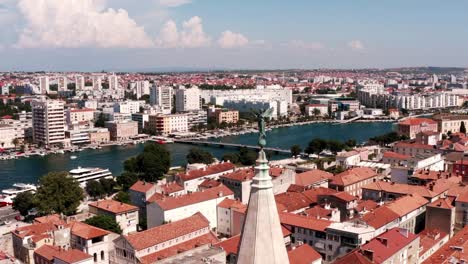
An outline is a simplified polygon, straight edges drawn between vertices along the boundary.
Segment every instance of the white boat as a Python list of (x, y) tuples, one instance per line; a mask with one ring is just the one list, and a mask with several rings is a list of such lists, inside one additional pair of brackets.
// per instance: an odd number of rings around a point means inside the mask
[(34, 192), (38, 189), (37, 188), (34, 184), (15, 183), (14, 185), (13, 183), (13, 188), (2, 190), (2, 193), (0, 199), (0, 204), (1, 206), (10, 205), (13, 203), (13, 199), (17, 196), (17, 194), (29, 191)]
[(69, 157), (71, 158), (70, 159), (74, 160), (75, 158), (76, 160), (77, 156), (73, 155)]
[(77, 169), (73, 169), (69, 171), (69, 175), (76, 179), (80, 184), (80, 186), (85, 187), (88, 181), (97, 180), (104, 178), (109, 179), (113, 178), (113, 176), (109, 169), (93, 168), (86, 168), (78, 167)]

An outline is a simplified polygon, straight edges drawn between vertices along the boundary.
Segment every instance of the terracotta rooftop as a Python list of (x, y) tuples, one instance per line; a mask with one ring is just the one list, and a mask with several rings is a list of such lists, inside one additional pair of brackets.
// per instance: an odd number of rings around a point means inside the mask
[(239, 169), (227, 174), (221, 176), (219, 177), (237, 181), (248, 181), (252, 179), (255, 175), (255, 171), (254, 168), (250, 168), (245, 168)]
[(219, 241), (214, 233), (210, 231), (208, 233), (192, 239), (175, 245), (171, 247), (158, 251), (140, 258), (141, 263), (146, 264), (151, 264), (163, 259), (170, 257), (195, 248), (204, 245), (212, 245), (218, 243)]
[(148, 198), (146, 202), (149, 203), (155, 202), (155, 201), (163, 199), (165, 196), (166, 198), (166, 196), (160, 193), (156, 192), (153, 195)]
[(210, 179), (205, 179), (201, 184), (200, 182), (199, 187), (206, 188), (210, 188), (219, 186), (221, 183), (221, 182), (216, 180)]
[(361, 217), (362, 221), (363, 221), (369, 225), (377, 229), (399, 218), (399, 215), (392, 210), (387, 207), (383, 206), (384, 207), (379, 207), (375, 209)]
[(333, 174), (322, 170), (315, 169), (313, 170), (296, 174), (295, 184), (297, 185), (306, 186), (312, 185), (319, 182), (326, 180), (330, 180), (333, 176)]
[(438, 230), (428, 230), (426, 229), (424, 230), (418, 234), (420, 237), (420, 245), (421, 251), (420, 249), (419, 256), (423, 256), (426, 252), (438, 243), (447, 236), (448, 236), (448, 234), (442, 231)]
[(224, 172), (231, 170), (233, 170), (235, 167), (232, 163), (228, 162), (224, 162), (218, 164), (209, 166), (205, 168), (196, 170), (192, 170), (185, 173), (180, 173), (176, 176), (184, 181), (187, 181), (195, 179), (214, 174), (216, 174)]
[(403, 121), (399, 122), (399, 125), (410, 125), (412, 126), (417, 125), (421, 125), (425, 123), (430, 124), (437, 124), (437, 122), (431, 119), (427, 118), (410, 118)]
[(353, 168), (336, 175), (332, 178), (331, 184), (342, 186), (346, 186), (368, 179), (377, 176), (377, 173), (373, 170), (369, 168), (365, 167), (359, 167), (357, 168)]
[(221, 197), (225, 197), (234, 194), (229, 188), (222, 184), (212, 188), (197, 192), (190, 193), (182, 195), (175, 197), (164, 197), (163, 199), (154, 201), (164, 210), (169, 210), (189, 205), (198, 203), (209, 200), (215, 199)]
[(401, 197), (391, 203), (384, 205), (393, 211), (401, 217), (402, 217), (419, 208), (428, 204), (428, 200), (421, 196), (417, 194), (409, 194), (411, 195)]
[(437, 196), (438, 194), (434, 192), (423, 186), (412, 185), (396, 183), (392, 183), (384, 181), (378, 181), (367, 184), (361, 188), (365, 189), (377, 191), (383, 191), (389, 193), (393, 193), (405, 195), (409, 194), (414, 193), (418, 194), (428, 199), (431, 199)]
[(332, 216), (332, 210), (330, 209), (326, 209), (318, 205), (311, 208), (307, 209), (303, 212), (304, 214), (311, 217), (315, 217), (321, 219), (325, 218), (328, 219)]
[(375, 263), (371, 261), (367, 258), (362, 255), (359, 248), (357, 248), (347, 254), (335, 260), (334, 264), (372, 264)]
[(378, 207), (378, 205), (375, 201), (371, 200), (360, 200), (359, 199), (358, 204), (355, 209), (358, 212), (369, 211), (373, 210)]
[(226, 252), (226, 256), (230, 255), (231, 254), (237, 255), (238, 253), (240, 242), (240, 235), (241, 234), (237, 235), (222, 241), (216, 244), (215, 246), (219, 246), (220, 247)]
[(383, 263), (391, 257), (407, 246), (416, 239), (418, 238), (418, 236), (409, 232), (409, 231), (398, 228), (393, 228), (368, 242), (368, 243), (361, 246), (361, 252), (368, 250), (373, 252), (373, 256), (372, 260), (376, 263)]
[(281, 213), (279, 214), (280, 218), (280, 222), (284, 225), (299, 227), (308, 229), (313, 230), (325, 232), (325, 229), (333, 222), (331, 222), (327, 220), (316, 219), (316, 217), (311, 217), (300, 215), (289, 213)]
[(57, 214), (50, 214), (52, 215), (41, 216), (43, 217), (38, 217), (34, 219), (34, 223), (49, 223), (57, 225), (64, 225), (67, 223)]
[(111, 233), (109, 231), (80, 222), (73, 222), (71, 225), (71, 232), (72, 234), (85, 239), (87, 240), (107, 235)]
[(54, 231), (58, 229), (57, 226), (51, 223), (37, 223), (30, 225), (16, 228), (15, 230), (11, 232), (14, 235), (18, 237), (23, 238), (30, 236), (33, 236), (42, 235), (49, 232)]
[(167, 194), (168, 195), (177, 192), (183, 191), (184, 189), (184, 187), (180, 185), (176, 182), (171, 182), (169, 183), (168, 183), (161, 185), (161, 189), (163, 194)]
[(288, 254), (289, 262), (291, 264), (309, 264), (315, 262), (313, 261), (321, 260), (321, 255), (310, 246), (307, 244), (303, 244), (287, 252), (289, 253)]
[[(438, 250), (432, 254), (429, 258), (425, 260), (422, 264), (439, 264), (458, 263), (462, 263), (460, 259), (468, 259), (468, 225), (467, 225), (447, 242), (447, 243)], [(456, 262), (451, 262), (456, 260), (457, 258), (459, 260)]]
[(193, 215), (193, 216), (163, 225), (151, 228), (147, 230), (125, 236), (126, 239), (131, 246), (136, 250), (141, 250), (164, 242), (205, 228), (209, 227), (209, 222), (201, 213), (197, 213)]
[(343, 192), (334, 193), (329, 195), (330, 196), (335, 197), (341, 200), (346, 202), (350, 202), (358, 199), (356, 197), (351, 195), (348, 193), (343, 191)]
[(427, 205), (427, 206), (432, 207), (442, 208), (447, 209), (451, 209), (455, 207), (452, 205), (453, 201), (453, 198), (440, 198), (435, 201)]
[(307, 190), (301, 193), (305, 196), (312, 202), (310, 203), (318, 203), (318, 197), (319, 195), (323, 195), (337, 193), (337, 191), (332, 189), (321, 187), (317, 187), (319, 188), (315, 188)]
[(286, 192), (275, 195), (275, 199), (277, 204), (281, 204), (286, 210), (287, 212), (291, 212), (306, 208), (308, 208), (312, 202), (309, 198), (307, 198), (304, 194), (296, 192)]
[(423, 170), (417, 170), (412, 176), (412, 178), (415, 178), (423, 180), (436, 180), (442, 178), (448, 178), (457, 175), (454, 173), (441, 171)]
[(247, 207), (248, 206), (237, 200), (226, 198), (223, 201), (218, 204), (218, 207), (224, 208), (226, 209), (235, 208), (243, 210), (246, 210)]
[(406, 160), (407, 160), (411, 158), (411, 156), (397, 153), (392, 151), (386, 151), (385, 153), (384, 151), (383, 158), (393, 159)]
[(92, 258), (92, 256), (84, 252), (77, 249), (71, 249), (67, 250), (63, 250), (58, 252), (54, 257), (60, 260), (65, 263), (69, 264), (78, 263)]
[(130, 190), (137, 192), (145, 193), (151, 190), (154, 186), (154, 185), (155, 184), (142, 181), (137, 181), (137, 182), (133, 184), (130, 188)]
[(435, 148), (435, 146), (423, 144), (417, 143), (405, 142), (401, 141), (396, 143), (395, 142), (394, 148), (398, 147), (403, 148), (410, 148), (419, 149), (434, 150)]
[(89, 204), (90, 207), (94, 207), (104, 211), (110, 212), (114, 214), (121, 214), (129, 212), (138, 211), (138, 207), (128, 204), (113, 200), (103, 200), (95, 202)]
[(47, 260), (52, 262), (54, 258), (54, 257), (59, 251), (60, 250), (59, 247), (45, 244), (34, 251), (34, 254), (36, 254)]
[(460, 194), (456, 199), (457, 202), (468, 203), (468, 185), (467, 187), (466, 185), (464, 189), (465, 191), (461, 193)]

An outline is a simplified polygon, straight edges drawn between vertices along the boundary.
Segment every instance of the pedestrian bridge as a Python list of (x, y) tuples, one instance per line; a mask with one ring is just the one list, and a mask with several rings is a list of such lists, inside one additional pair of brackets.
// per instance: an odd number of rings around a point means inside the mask
[[(248, 145), (232, 143), (220, 142), (206, 141), (198, 140), (176, 139), (174, 139), (174, 143), (187, 144), (204, 146), (221, 147), (219, 148), (228, 147), (239, 149), (244, 147), (249, 149), (258, 150), (260, 149), (260, 147), (255, 145)], [(290, 155), (292, 151), (285, 149), (270, 147), (265, 147), (264, 150), (273, 152), (276, 154), (285, 154)]]

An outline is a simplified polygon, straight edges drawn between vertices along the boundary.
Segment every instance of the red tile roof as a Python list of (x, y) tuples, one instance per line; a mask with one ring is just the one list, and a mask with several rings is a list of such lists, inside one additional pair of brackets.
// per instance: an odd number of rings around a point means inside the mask
[(95, 202), (89, 204), (90, 207), (94, 207), (104, 211), (110, 212), (114, 214), (121, 214), (129, 212), (138, 211), (138, 207), (128, 204), (113, 200), (103, 200)]
[(392, 210), (387, 207), (383, 206), (385, 207), (380, 207), (375, 209), (361, 217), (362, 221), (363, 221), (369, 225), (377, 229), (399, 218), (399, 215)]
[(417, 194), (410, 194), (410, 195), (399, 198), (393, 202), (385, 205), (387, 207), (393, 211), (401, 217), (405, 216), (411, 212), (416, 210), (428, 204), (428, 200), (421, 196)]
[(162, 192), (164, 194), (171, 194), (177, 192), (183, 191), (184, 189), (184, 187), (180, 185), (176, 182), (172, 182), (165, 184), (161, 186)]
[(456, 258), (460, 261), (455, 263), (463, 263), (459, 260), (464, 259), (468, 259), (468, 225), (467, 225), (447, 242), (447, 243), (438, 250), (432, 254), (429, 258), (425, 260), (422, 264), (446, 264), (451, 263), (452, 257)]
[(89, 225), (85, 223), (79, 222), (73, 222), (71, 225), (71, 233), (76, 236), (83, 238), (87, 240), (107, 235), (111, 233), (109, 231)]
[(53, 261), (54, 257), (59, 251), (60, 250), (59, 247), (45, 244), (47, 245), (44, 245), (35, 250), (34, 253), (35, 254), (42, 257), (43, 258), (48, 260), (49, 261)]
[(233, 170), (235, 167), (232, 163), (228, 162), (223, 162), (225, 163), (220, 163), (215, 165), (209, 166), (205, 168), (196, 170), (192, 170), (188, 172), (184, 173), (180, 173), (176, 176), (184, 181), (187, 181), (195, 179), (214, 174), (216, 174), (224, 172), (231, 170)]
[(312, 202), (311, 200), (301, 193), (295, 192), (286, 192), (275, 195), (275, 199), (277, 204), (281, 204), (286, 210), (287, 212), (291, 212), (306, 208), (308, 208)]
[(295, 184), (303, 186), (307, 186), (312, 185), (318, 182), (320, 182), (326, 180), (330, 180), (333, 176), (333, 174), (322, 170), (315, 169), (310, 171), (305, 172), (296, 174), (296, 180)]
[(309, 264), (321, 259), (321, 255), (310, 246), (307, 244), (303, 244), (288, 252), (289, 263), (292, 264)]
[(57, 226), (51, 223), (37, 223), (31, 225), (20, 227), (11, 232), (13, 233), (12, 234), (18, 237), (23, 238), (30, 236), (42, 235), (45, 233), (57, 230)]
[(54, 257), (66, 263), (73, 264), (73, 263), (77, 263), (82, 261), (87, 260), (92, 258), (92, 256), (84, 252), (77, 249), (68, 249), (70, 250), (60, 251)]
[(237, 255), (239, 248), (241, 235), (240, 237), (240, 234), (227, 239), (222, 241), (216, 244), (215, 246), (221, 247), (226, 253), (226, 257), (227, 256), (231, 254)]
[(450, 209), (454, 208), (453, 204), (452, 206), (453, 198), (440, 198), (426, 206), (431, 207), (435, 207), (439, 208)]
[(418, 236), (409, 232), (409, 231), (398, 228), (393, 228), (368, 242), (368, 243), (361, 246), (362, 251), (368, 250), (373, 252), (373, 258), (372, 260), (376, 263), (382, 263), (413, 242)]
[(205, 201), (227, 196), (233, 195), (233, 192), (229, 188), (222, 184), (219, 186), (215, 187), (201, 191), (186, 194), (175, 197), (164, 197), (163, 199), (154, 201), (164, 210), (169, 210), (193, 204), (199, 203)]
[(437, 196), (438, 194), (434, 192), (423, 186), (409, 185), (408, 184), (392, 183), (384, 181), (378, 181), (367, 184), (361, 188), (376, 191), (383, 191), (389, 193), (393, 193), (405, 195), (409, 194), (414, 193), (418, 194), (428, 199), (431, 199)]
[(241, 168), (243, 169), (234, 170), (236, 171), (223, 175), (219, 177), (237, 181), (248, 181), (252, 179), (255, 175), (255, 171), (254, 168)]
[(329, 195), (335, 197), (341, 200), (346, 202), (350, 202), (358, 199), (354, 196), (353, 196), (346, 192), (340, 192)]
[(334, 264), (372, 264), (375, 263), (371, 261), (362, 255), (359, 251), (361, 249), (357, 248), (356, 249), (345, 255), (335, 260)]
[(313, 230), (325, 232), (325, 229), (333, 222), (331, 222), (327, 220), (316, 219), (315, 217), (311, 217), (300, 215), (289, 213), (281, 213), (279, 214), (280, 218), (280, 222), (284, 225), (299, 227), (308, 229)]
[(125, 237), (129, 244), (136, 250), (141, 250), (164, 242), (185, 235), (205, 228), (209, 228), (209, 222), (201, 213), (197, 213), (193, 215), (193, 216), (163, 225), (152, 228), (138, 233), (130, 234)]
[(155, 202), (155, 201), (163, 199), (165, 196), (165, 195), (155, 192), (157, 193), (155, 193), (150, 197), (148, 198), (146, 202), (149, 203)]
[(383, 158), (395, 159), (406, 160), (407, 160), (411, 158), (411, 156), (397, 153), (392, 151), (386, 151), (385, 153), (384, 151)]
[(401, 148), (409, 148), (420, 149), (431, 150), (435, 150), (435, 146), (423, 144), (417, 143), (413, 143), (400, 141), (400, 142), (395, 143), (394, 148), (400, 147)]
[(334, 176), (331, 181), (330, 184), (341, 186), (346, 186), (377, 176), (377, 173), (371, 169), (366, 167), (360, 167), (356, 168), (353, 168), (343, 172)]
[(448, 234), (442, 231), (438, 230), (428, 230), (426, 229), (424, 230), (418, 234), (420, 237), (420, 248), (423, 250), (420, 250), (419, 255), (420, 256), (424, 255), (426, 252), (446, 237), (448, 236)]
[(49, 215), (35, 218), (34, 221), (36, 223), (49, 223), (57, 225), (63, 225), (67, 223), (57, 214), (51, 214), (53, 215)]
[(211, 179), (208, 179), (204, 180), (201, 184), (200, 182), (199, 187), (206, 188), (210, 188), (218, 186), (222, 183), (221, 182), (216, 180)]
[(360, 200), (359, 202), (358, 200), (358, 204), (355, 209), (355, 210), (359, 212), (365, 211), (369, 211), (374, 209), (378, 207), (378, 205), (375, 201), (371, 200)]
[(200, 236), (173, 246), (142, 257), (140, 259), (141, 263), (146, 264), (154, 263), (159, 260), (167, 258), (181, 253), (195, 248), (204, 245), (208, 245), (206, 244), (212, 245), (218, 243), (219, 241), (214, 233), (210, 231), (209, 233)]
[(219, 207), (227, 209), (234, 208), (242, 209), (247, 207), (248, 206), (244, 204), (237, 200), (226, 198), (223, 201), (218, 204), (218, 208)]
[(425, 123), (430, 124), (437, 124), (437, 122), (431, 119), (427, 118), (410, 118), (403, 121), (399, 122), (399, 125), (410, 125), (412, 126), (417, 125), (421, 125)]
[(145, 193), (149, 191), (150, 190), (155, 186), (153, 185), (155, 184), (142, 181), (137, 181), (137, 182), (133, 184), (130, 188), (130, 190), (137, 192)]
[(322, 218), (330, 218), (332, 213), (332, 210), (323, 208), (322, 207), (318, 205), (304, 211), (304, 214), (311, 217)]
[(302, 192), (302, 194), (308, 198), (311, 202), (312, 203), (318, 203), (318, 197), (319, 195), (323, 195), (337, 193), (337, 191), (332, 189), (321, 187), (317, 188), (315, 188)]

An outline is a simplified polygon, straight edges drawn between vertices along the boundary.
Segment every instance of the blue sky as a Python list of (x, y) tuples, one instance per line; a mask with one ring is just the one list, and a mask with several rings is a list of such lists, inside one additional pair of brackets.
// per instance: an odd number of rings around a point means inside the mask
[(423, 0), (402, 1), (364, 0), (301, 0), (289, 1), (271, 0), (231, 1), (197, 0), (0, 0), (0, 70), (74, 70), (87, 71), (120, 69), (124, 70), (184, 67), (189, 68), (246, 68), (250, 69), (267, 68), (346, 68), (424, 66), (468, 66), (468, 1), (458, 0), (445, 1)]

